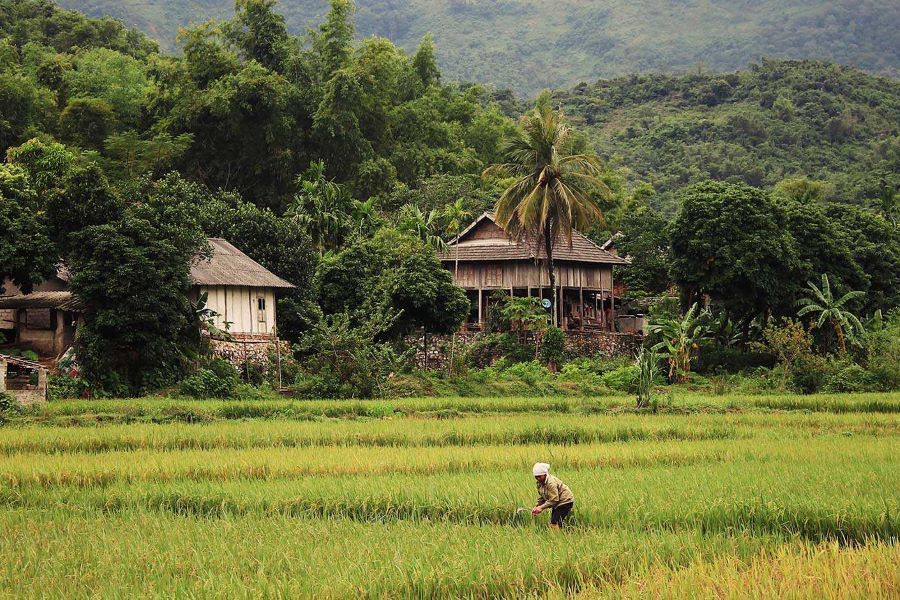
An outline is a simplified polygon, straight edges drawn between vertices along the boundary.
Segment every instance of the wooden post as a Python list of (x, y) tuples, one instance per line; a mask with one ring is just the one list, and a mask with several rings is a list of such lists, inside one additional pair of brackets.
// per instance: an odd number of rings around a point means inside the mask
[(583, 332), (584, 329), (585, 313), (584, 299), (583, 292), (583, 286), (579, 288), (580, 316), (580, 328)]
[(615, 308), (614, 275), (614, 267), (611, 267), (610, 270), (611, 279), (610, 280), (610, 296), (611, 304), (610, 308), (611, 324), (613, 325), (610, 329), (611, 331), (614, 330), (614, 326), (616, 317)]
[(0, 392), (5, 392), (6, 390), (7, 362), (5, 357), (0, 356)]
[(567, 330), (567, 325), (564, 312), (564, 287), (559, 286), (557, 295), (555, 294), (557, 300), (556, 305), (556, 310), (557, 322), (560, 328), (565, 331)]
[(480, 287), (478, 290), (478, 319), (479, 329), (483, 331), (484, 329), (483, 315), (482, 298), (482, 290)]

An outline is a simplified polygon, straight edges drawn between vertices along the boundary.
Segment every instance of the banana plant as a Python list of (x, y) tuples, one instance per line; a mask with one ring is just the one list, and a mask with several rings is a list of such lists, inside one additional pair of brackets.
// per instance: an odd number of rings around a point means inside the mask
[(649, 328), (650, 332), (660, 336), (663, 340), (653, 346), (652, 350), (656, 352), (662, 352), (669, 365), (668, 379), (678, 382), (687, 382), (691, 369), (691, 362), (694, 351), (699, 349), (700, 342), (710, 338), (710, 332), (707, 323), (709, 312), (705, 309), (700, 309), (698, 303), (694, 303), (686, 313), (680, 318), (667, 318), (651, 323)]

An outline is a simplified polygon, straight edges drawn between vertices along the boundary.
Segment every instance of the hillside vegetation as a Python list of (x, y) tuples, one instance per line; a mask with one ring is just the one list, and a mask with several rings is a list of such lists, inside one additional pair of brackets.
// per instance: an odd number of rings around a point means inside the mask
[[(360, 37), (375, 35), (388, 37), (410, 51), (424, 34), (431, 31), (440, 50), (440, 67), (450, 79), (487, 82), (529, 93), (543, 88), (573, 85), (578, 81), (638, 72), (686, 70), (700, 64), (715, 70), (737, 69), (760, 57), (827, 59), (894, 76), (900, 67), (900, 4), (890, 0), (839, 0), (831, 3), (820, 0), (686, 0), (678, 3), (661, 0), (610, 0), (602, 3), (579, 0), (564, 0), (557, 2), (450, 0), (358, 0), (357, 24)], [(176, 50), (177, 28), (212, 18), (226, 19), (233, 10), (234, 0), (60, 0), (61, 5), (95, 15), (113, 15), (146, 32), (168, 51)], [(276, 7), (296, 34), (319, 22), (327, 9), (326, 0), (281, 0)]]
[(614, 164), (628, 167), (636, 179), (651, 182), (665, 205), (676, 188), (705, 179), (734, 180), (757, 186), (771, 186), (788, 177), (799, 176), (830, 182), (825, 195), (837, 200), (854, 201), (876, 197), (881, 186), (900, 173), (900, 81), (869, 75), (859, 70), (821, 61), (763, 61), (744, 71), (725, 74), (699, 73), (677, 76), (659, 74), (603, 80), (556, 93), (556, 98), (571, 121), (585, 127), (592, 144)]

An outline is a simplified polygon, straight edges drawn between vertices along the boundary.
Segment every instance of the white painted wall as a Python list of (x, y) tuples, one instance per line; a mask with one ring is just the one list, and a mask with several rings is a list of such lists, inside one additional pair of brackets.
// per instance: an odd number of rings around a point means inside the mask
[[(228, 331), (233, 334), (272, 334), (276, 325), (275, 302), (275, 296), (273, 288), (259, 288), (228, 286), (199, 286), (199, 293), (207, 292), (208, 296), (207, 307), (218, 313), (215, 322), (216, 326), (224, 330), (226, 321), (231, 322)], [(264, 321), (259, 320), (258, 302), (261, 298), (265, 301)]]

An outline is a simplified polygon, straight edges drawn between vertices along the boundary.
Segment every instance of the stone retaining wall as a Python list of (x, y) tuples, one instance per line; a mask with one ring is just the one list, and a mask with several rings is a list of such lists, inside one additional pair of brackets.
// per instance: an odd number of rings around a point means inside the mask
[[(598, 354), (602, 356), (611, 357), (626, 355), (634, 356), (641, 342), (641, 336), (629, 333), (605, 332), (567, 331), (565, 348), (567, 353), (579, 357), (592, 357)], [(423, 335), (407, 337), (407, 343), (416, 349), (414, 361), (418, 368), (426, 368), (426, 355), (428, 369), (439, 369), (446, 368), (450, 358), (452, 336), (428, 335), (427, 354)], [(461, 332), (456, 334), (453, 353), (465, 353), (473, 343), (482, 337), (495, 334), (479, 332)], [(500, 358), (499, 352), (494, 355), (483, 357), (486, 366)], [(526, 340), (527, 343), (534, 343), (534, 336), (530, 333)]]

